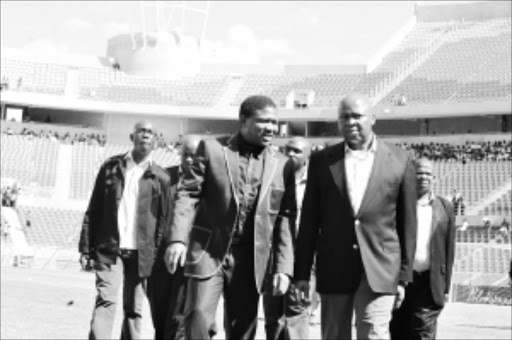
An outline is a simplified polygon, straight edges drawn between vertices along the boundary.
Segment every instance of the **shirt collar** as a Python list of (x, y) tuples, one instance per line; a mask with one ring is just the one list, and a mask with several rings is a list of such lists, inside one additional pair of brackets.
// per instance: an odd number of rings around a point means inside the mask
[(350, 154), (356, 152), (368, 152), (375, 153), (377, 149), (377, 140), (375, 134), (373, 134), (372, 139), (367, 149), (363, 150), (355, 150), (351, 149), (348, 145), (348, 143), (345, 143), (345, 152), (346, 154)]
[(308, 171), (308, 164), (305, 164), (305, 169), (301, 176), (301, 177), (296, 179), (296, 184), (306, 183), (305, 182), (307, 181)]
[(420, 206), (425, 206), (432, 205), (433, 202), (435, 198), (435, 195), (433, 191), (429, 191), (431, 192), (429, 194), (424, 196), (419, 199), (418, 198), (417, 205)]
[(146, 168), (152, 166), (153, 162), (153, 157), (152, 159), (153, 153), (154, 152), (150, 152), (139, 164), (135, 163), (134, 159), (133, 158), (132, 151), (130, 151), (126, 153), (125, 157), (124, 157), (126, 161), (130, 161), (136, 164), (136, 166), (143, 167), (141, 168)]

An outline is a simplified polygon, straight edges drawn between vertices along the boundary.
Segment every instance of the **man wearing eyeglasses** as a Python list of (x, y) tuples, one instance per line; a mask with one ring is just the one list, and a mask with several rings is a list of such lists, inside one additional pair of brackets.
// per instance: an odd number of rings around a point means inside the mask
[(106, 160), (100, 168), (83, 222), (79, 246), (82, 266), (92, 265), (95, 271), (97, 295), (91, 323), (89, 339), (112, 339), (112, 332), (117, 303), (118, 290), (123, 285), (123, 306), (124, 316), (122, 326), (121, 339), (140, 339), (142, 304), (146, 289), (146, 278), (150, 276), (157, 251), (167, 227), (171, 201), (170, 192), (170, 179), (167, 173), (153, 161), (152, 154), (155, 144), (155, 131), (152, 124), (146, 120), (136, 123), (130, 137), (134, 148), (127, 153), (114, 156)]

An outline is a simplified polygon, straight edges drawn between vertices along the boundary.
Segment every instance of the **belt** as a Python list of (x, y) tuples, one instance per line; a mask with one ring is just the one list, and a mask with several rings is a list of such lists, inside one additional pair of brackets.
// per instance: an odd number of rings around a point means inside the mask
[(424, 279), (429, 277), (430, 275), (430, 270), (426, 270), (421, 272), (413, 271), (413, 278), (414, 280), (419, 279)]
[(119, 256), (123, 258), (131, 258), (137, 255), (138, 254), (138, 250), (136, 249), (119, 249), (118, 252)]

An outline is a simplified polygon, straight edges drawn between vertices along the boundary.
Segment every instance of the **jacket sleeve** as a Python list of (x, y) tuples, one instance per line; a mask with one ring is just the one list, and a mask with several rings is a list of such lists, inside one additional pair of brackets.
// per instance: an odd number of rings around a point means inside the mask
[(405, 174), (400, 185), (396, 208), (396, 227), (400, 244), (401, 252), (401, 263), (399, 275), (399, 281), (404, 282), (412, 282), (413, 276), (413, 263), (415, 254), (416, 246), (417, 223), (416, 208), (417, 197), (416, 190), (416, 171), (410, 155), (409, 155), (406, 162)]
[(319, 158), (320, 154), (313, 154), (310, 159), (306, 187), (302, 205), (300, 224), (298, 231), (295, 253), (294, 280), (306, 280), (309, 282), (314, 258), (317, 241), (320, 233), (321, 213), (321, 201), (319, 177), (315, 170), (319, 165)]
[(446, 241), (446, 257), (445, 290), (444, 294), (448, 294), (450, 290), (451, 281), (453, 268), (455, 257), (456, 238), (455, 215), (454, 210), (452, 204), (446, 201), (444, 205), (449, 220)]
[(100, 169), (97, 175), (89, 204), (84, 216), (79, 243), (79, 252), (83, 254), (89, 254), (95, 251), (95, 236), (96, 231), (100, 226), (101, 221), (103, 217), (104, 188), (106, 168), (106, 164), (103, 164)]
[(175, 203), (172, 215), (172, 219), (168, 243), (180, 242), (188, 245), (189, 235), (196, 212), (196, 208), (202, 195), (202, 189), (208, 164), (208, 159), (206, 153), (205, 141), (201, 141), (195, 155), (193, 165), (184, 168), (183, 176), (178, 185)]
[(158, 247), (168, 240), (169, 235), (170, 231), (170, 227), (171, 215), (173, 207), (172, 196), (172, 179), (167, 180), (166, 178), (160, 180), (161, 190), (161, 194), (159, 197), (159, 208), (157, 222), (157, 227), (155, 235), (155, 246)]
[(285, 192), (281, 201), (280, 210), (274, 226), (273, 244), (272, 248), (274, 251), (274, 264), (273, 273), (283, 273), (292, 276), (293, 274), (294, 257), (293, 250), (293, 240), (291, 230), (291, 224), (295, 219), (296, 214), (295, 187), (295, 180), (292, 162), (288, 160), (284, 167)]

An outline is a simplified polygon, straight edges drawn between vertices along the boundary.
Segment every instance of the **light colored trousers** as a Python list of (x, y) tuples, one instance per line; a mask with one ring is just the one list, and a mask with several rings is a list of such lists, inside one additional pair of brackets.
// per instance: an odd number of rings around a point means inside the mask
[(372, 292), (365, 275), (363, 274), (359, 285), (355, 293), (351, 294), (321, 294), (321, 331), (323, 339), (352, 339), (352, 318), (355, 311), (355, 319), (357, 335), (357, 339), (390, 339), (389, 328), (394, 302), (397, 295), (391, 295)]
[(98, 262), (95, 266), (97, 295), (91, 323), (91, 329), (89, 335), (89, 339), (106, 339), (119, 338), (112, 336), (112, 333), (116, 310), (118, 293), (122, 284), (123, 287), (123, 307), (124, 315), (120, 339), (140, 339), (143, 300), (146, 296), (146, 280), (139, 277), (138, 270), (138, 256), (132, 258), (117, 258), (116, 264), (110, 265), (100, 264)]

